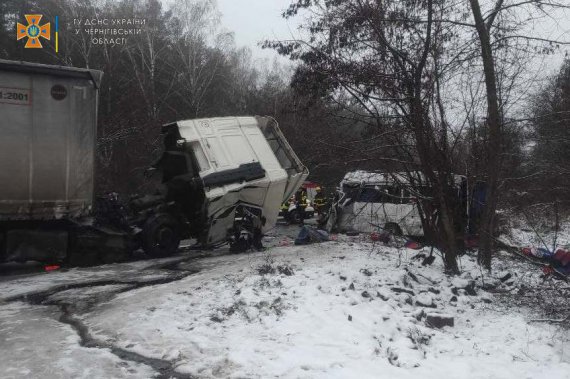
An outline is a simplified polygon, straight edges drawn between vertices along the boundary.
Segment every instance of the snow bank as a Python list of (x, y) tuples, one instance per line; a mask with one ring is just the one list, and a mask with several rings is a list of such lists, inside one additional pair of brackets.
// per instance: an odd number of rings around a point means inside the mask
[[(232, 377), (389, 378), (557, 378), (570, 377), (570, 353), (565, 348), (570, 336), (553, 326), (528, 322), (528, 316), (523, 309), (509, 309), (500, 304), (492, 294), (483, 291), (479, 270), (472, 257), (463, 257), (460, 263), (465, 273), (459, 278), (445, 277), (438, 258), (433, 267), (423, 267), (420, 260), (413, 259), (417, 251), (382, 247), (360, 242), (331, 242), (311, 246), (275, 248), (266, 253), (208, 258), (194, 263), (201, 271), (180, 281), (122, 293), (82, 317), (96, 338), (113, 342), (117, 346), (146, 356), (175, 362), (176, 371), (205, 378)], [(426, 314), (453, 317), (454, 327), (433, 328), (426, 325)], [(499, 278), (484, 278), (487, 285), (501, 286)]]

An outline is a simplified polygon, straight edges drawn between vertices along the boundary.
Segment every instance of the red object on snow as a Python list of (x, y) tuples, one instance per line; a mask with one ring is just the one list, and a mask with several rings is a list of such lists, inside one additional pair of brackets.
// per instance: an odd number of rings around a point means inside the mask
[(532, 249), (528, 247), (524, 247), (526, 248), (522, 248), (521, 250), (523, 254), (528, 256), (532, 255)]
[(412, 249), (418, 250), (422, 248), (422, 245), (415, 241), (410, 241), (412, 240), (408, 241), (407, 241), (404, 246), (407, 248)]
[(554, 271), (554, 269), (550, 266), (543, 266), (542, 270), (545, 275), (549, 275), (553, 273)]
[(385, 243), (389, 242), (390, 238), (390, 237), (389, 233), (385, 232), (380, 233), (376, 232), (372, 232), (370, 235), (371, 240), (376, 242), (380, 241)]
[(60, 269), (60, 266), (58, 265), (46, 265), (45, 267), (44, 265), (44, 270), (48, 272)]

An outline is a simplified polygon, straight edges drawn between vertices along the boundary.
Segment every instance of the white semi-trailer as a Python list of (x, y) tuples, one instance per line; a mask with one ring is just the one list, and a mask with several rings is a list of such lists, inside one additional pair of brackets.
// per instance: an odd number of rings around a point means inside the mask
[(275, 120), (269, 117), (228, 117), (180, 121), (163, 126), (164, 153), (151, 169), (162, 173), (162, 185), (155, 193), (139, 196), (123, 203), (115, 195), (94, 200), (96, 137), (98, 90), (102, 75), (101, 71), (0, 60), (0, 260), (30, 260), (55, 261), (85, 255), (92, 257), (100, 250), (107, 256), (117, 250), (127, 251), (142, 248), (151, 256), (166, 256), (176, 251), (182, 238), (195, 238), (200, 245), (210, 247), (229, 242), (236, 249), (245, 249), (258, 243), (263, 232), (275, 224), (280, 204), (298, 189), (309, 173), (282, 134)]

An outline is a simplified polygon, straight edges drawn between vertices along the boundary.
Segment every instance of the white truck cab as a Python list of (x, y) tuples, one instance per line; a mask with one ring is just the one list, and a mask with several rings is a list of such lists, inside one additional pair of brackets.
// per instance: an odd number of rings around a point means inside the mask
[[(166, 151), (156, 167), (163, 170), (163, 180), (169, 189), (174, 200), (181, 204), (192, 230), (200, 243), (206, 246), (213, 246), (226, 242), (238, 233), (240, 227), (236, 222), (236, 216), (251, 215), (261, 234), (273, 227), (277, 220), (280, 205), (296, 192), (308, 175), (308, 171), (291, 148), (280, 130), (276, 121), (270, 117), (223, 117), (180, 121), (165, 125), (163, 129)], [(178, 185), (172, 185), (173, 181), (191, 183), (192, 190), (181, 189)], [(184, 163), (176, 164), (177, 159)]]

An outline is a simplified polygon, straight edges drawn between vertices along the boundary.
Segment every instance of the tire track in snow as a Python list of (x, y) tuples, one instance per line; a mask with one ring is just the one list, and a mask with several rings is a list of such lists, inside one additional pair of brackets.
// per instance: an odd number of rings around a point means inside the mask
[(60, 313), (59, 322), (70, 326), (76, 332), (80, 339), (79, 343), (82, 347), (108, 350), (122, 360), (147, 365), (157, 372), (157, 378), (162, 379), (172, 378), (181, 379), (193, 379), (191, 375), (175, 372), (175, 362), (167, 360), (152, 358), (115, 346), (111, 343), (99, 340), (92, 336), (87, 325), (76, 315), (80, 304), (68, 304), (64, 300), (52, 299), (54, 295), (69, 290), (94, 288), (112, 285), (122, 285), (120, 289), (110, 291), (89, 304), (85, 309), (81, 309), (82, 313), (86, 313), (97, 304), (111, 298), (117, 294), (145, 287), (166, 284), (181, 280), (200, 271), (199, 269), (192, 270), (180, 268), (180, 264), (197, 258), (193, 258), (149, 267), (141, 271), (160, 269), (171, 271), (175, 274), (146, 280), (122, 280), (116, 279), (96, 280), (92, 282), (74, 283), (61, 285), (45, 290), (29, 294), (15, 296), (5, 300), (6, 303), (20, 301), (36, 306), (57, 306)]

